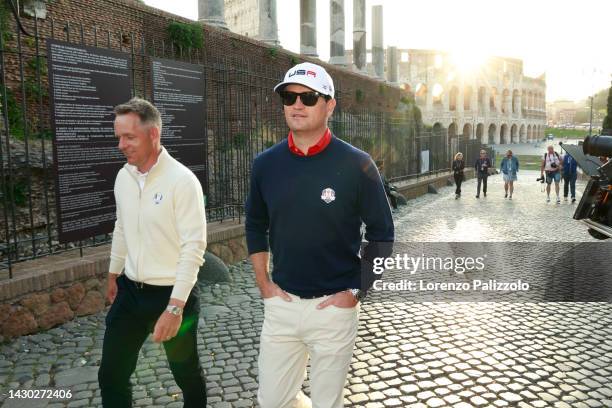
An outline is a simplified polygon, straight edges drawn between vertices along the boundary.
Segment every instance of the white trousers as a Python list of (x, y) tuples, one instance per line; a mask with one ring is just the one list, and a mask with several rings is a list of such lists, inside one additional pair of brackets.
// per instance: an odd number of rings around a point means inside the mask
[(301, 389), (309, 355), (311, 360), (310, 381), (312, 408), (343, 408), (343, 391), (352, 356), (358, 325), (359, 305), (353, 308), (339, 308), (333, 305), (320, 310), (315, 307), (328, 297), (313, 299), (301, 299), (291, 294), (292, 301), (288, 302), (279, 297), (264, 299), (264, 320), (261, 334), (260, 351), (258, 363), (259, 371), (259, 380), (258, 401), (261, 408), (297, 408), (303, 406)]

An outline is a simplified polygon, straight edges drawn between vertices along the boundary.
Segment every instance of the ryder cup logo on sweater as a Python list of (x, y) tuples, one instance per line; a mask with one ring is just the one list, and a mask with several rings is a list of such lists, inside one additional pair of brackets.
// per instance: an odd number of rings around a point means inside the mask
[(326, 189), (322, 190), (321, 198), (324, 202), (328, 204), (333, 201), (335, 200), (335, 192), (333, 189), (329, 188), (324, 188)]
[(153, 200), (155, 204), (160, 204), (163, 198), (163, 196), (160, 192), (154, 194)]

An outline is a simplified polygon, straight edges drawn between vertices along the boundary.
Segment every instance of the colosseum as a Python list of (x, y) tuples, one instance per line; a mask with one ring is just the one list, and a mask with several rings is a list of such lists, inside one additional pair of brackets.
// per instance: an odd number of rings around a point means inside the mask
[(545, 76), (534, 78), (523, 75), (523, 60), (509, 58), (491, 57), (476, 69), (463, 72), (453, 62), (451, 55), (435, 50), (400, 49), (399, 82), (408, 85), (414, 93), (418, 105), (421, 109), (424, 123), (431, 125), (434, 132), (447, 132), (450, 144), (461, 137), (465, 139), (478, 139), (484, 144), (529, 143), (543, 138), (546, 122), (545, 93), (546, 89)]

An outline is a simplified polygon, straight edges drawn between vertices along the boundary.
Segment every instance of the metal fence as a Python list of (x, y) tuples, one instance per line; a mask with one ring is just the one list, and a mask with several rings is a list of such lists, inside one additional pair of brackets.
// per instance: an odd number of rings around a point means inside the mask
[[(272, 90), (288, 67), (258, 64), (247, 59), (203, 57), (201, 51), (178, 49), (164, 41), (157, 41), (121, 31), (112, 31), (52, 20), (22, 19), (24, 33), (13, 23), (9, 24), (11, 32), (0, 34), (0, 100), (2, 117), (0, 125), (0, 269), (8, 268), (8, 276), (12, 277), (12, 263), (76, 248), (99, 245), (109, 241), (109, 235), (96, 236), (88, 240), (59, 245), (57, 238), (56, 210), (47, 70), (47, 57), (45, 40), (49, 38), (122, 51), (130, 54), (132, 65), (132, 94), (151, 100), (150, 57), (164, 57), (203, 65), (205, 72), (205, 136), (206, 177), (204, 189), (207, 199), (207, 217), (212, 222), (241, 217), (247, 193), (251, 162), (257, 154), (286, 137), (287, 129), (282, 113), (282, 106)], [(444, 171), (449, 168), (452, 149), (445, 134), (423, 130), (410, 115), (365, 111), (343, 111), (342, 106), (343, 92), (338, 89), (338, 107), (329, 125), (336, 135), (370, 153), (375, 160), (385, 160), (385, 176), (391, 181)], [(424, 149), (430, 151), (429, 167), (422, 173), (421, 153)], [(469, 161), (478, 142), (466, 140), (465, 149)]]

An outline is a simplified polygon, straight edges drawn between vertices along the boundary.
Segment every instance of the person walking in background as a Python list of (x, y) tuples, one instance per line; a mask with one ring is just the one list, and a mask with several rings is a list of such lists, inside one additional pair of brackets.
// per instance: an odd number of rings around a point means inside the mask
[(392, 193), (391, 186), (384, 175), (384, 162), (385, 161), (381, 160), (376, 161), (376, 165), (380, 174), (381, 178), (388, 200), (390, 204), (393, 209), (397, 209), (398, 207), (397, 199)]
[(459, 151), (455, 156), (452, 164), (452, 168), (454, 179), (456, 186), (455, 195), (455, 199), (458, 199), (461, 195), (461, 185), (464, 179), (464, 173), (465, 163), (463, 159), (463, 154)]
[(559, 184), (562, 164), (559, 154), (555, 151), (553, 146), (549, 145), (541, 163), (541, 177), (543, 177), (546, 172), (546, 188), (547, 198), (546, 202), (550, 203), (550, 191), (553, 180), (555, 184), (555, 190), (557, 198), (555, 203), (560, 204), (560, 199), (559, 194), (560, 188)]
[(477, 191), (476, 198), (480, 198), (481, 184), (482, 186), (482, 190), (485, 198), (487, 193), (487, 186), (488, 172), (492, 165), (491, 160), (487, 157), (487, 153), (485, 150), (481, 150), (479, 156), (474, 165), (478, 181), (477, 186)]
[(563, 158), (563, 187), (564, 201), (568, 201), (568, 188), (571, 193), (571, 202), (575, 204), (576, 198), (576, 190), (577, 168), (577, 163), (575, 159), (570, 155), (566, 153)]
[(518, 159), (514, 156), (512, 151), (508, 150), (506, 155), (503, 159), (501, 163), (500, 170), (503, 176), (505, 194), (504, 198), (512, 199), (514, 187), (514, 183), (517, 179), (517, 174), (519, 170), (519, 163)]

